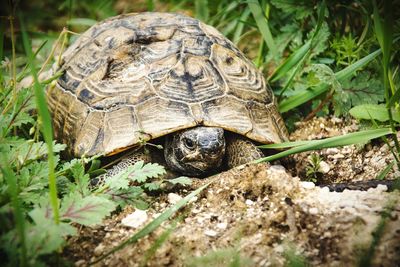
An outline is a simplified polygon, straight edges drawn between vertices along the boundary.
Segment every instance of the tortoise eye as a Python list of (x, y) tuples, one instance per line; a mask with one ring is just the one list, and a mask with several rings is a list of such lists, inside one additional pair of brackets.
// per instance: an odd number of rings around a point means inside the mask
[(185, 146), (190, 149), (193, 149), (195, 146), (194, 142), (192, 142), (194, 141), (188, 138), (185, 138), (184, 141)]

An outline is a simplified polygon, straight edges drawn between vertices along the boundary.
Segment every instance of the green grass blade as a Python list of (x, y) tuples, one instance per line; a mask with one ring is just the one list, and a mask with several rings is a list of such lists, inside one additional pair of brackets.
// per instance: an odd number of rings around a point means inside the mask
[(247, 20), (251, 12), (249, 8), (246, 8), (238, 20), (235, 32), (232, 41), (233, 39), (233, 43), (234, 43), (237, 45), (242, 35), (245, 24), (244, 21), (248, 21)]
[(352, 64), (342, 70), (335, 73), (336, 78), (340, 81), (342, 81), (345, 79), (346, 79), (352, 75), (357, 70), (365, 66), (369, 63), (379, 55), (381, 54), (382, 50), (380, 49), (377, 50), (364, 57)]
[(263, 145), (258, 146), (259, 148), (272, 149), (280, 149), (294, 147), (310, 144), (311, 143), (315, 141), (313, 140), (307, 140), (303, 141), (298, 141), (288, 142), (278, 143)]
[(204, 22), (207, 22), (209, 18), (209, 11), (208, 4), (208, 0), (195, 0), (195, 10), (196, 18)]
[(94, 261), (90, 262), (89, 266), (99, 262), (113, 253), (121, 249), (127, 245), (135, 243), (141, 238), (149, 234), (159, 227), (163, 222), (167, 220), (177, 211), (188, 203), (193, 197), (197, 195), (203, 190), (209, 186), (212, 182), (206, 184), (195, 190), (176, 203), (175, 205), (171, 207), (166, 210), (156, 218), (131, 237), (125, 241), (124, 241), (105, 254)]
[(176, 228), (178, 220), (174, 220), (168, 228), (155, 240), (151, 246), (144, 254), (143, 260), (142, 261), (140, 265), (142, 267), (148, 266), (148, 263), (151, 258), (155, 255), (157, 250), (165, 243)]
[(146, 3), (147, 7), (147, 11), (154, 11), (155, 5), (153, 0), (147, 0)]
[[(29, 62), (28, 64), (26, 64), (22, 70), (18, 75), (17, 78), (17, 82), (19, 82), (24, 78), (26, 74), (26, 70), (27, 70), (29, 66)], [(44, 40), (46, 41), (43, 41), (41, 45), (39, 47), (35, 52), (33, 56), (35, 59), (36, 57), (46, 44), (47, 44), (48, 40)]]
[(329, 89), (329, 85), (322, 85), (317, 87), (299, 91), (296, 95), (291, 96), (286, 99), (282, 100), (279, 104), (279, 111), (282, 113), (286, 112), (301, 105), (314, 98), (325, 92)]
[(85, 26), (90, 27), (97, 23), (97, 21), (93, 19), (87, 18), (73, 18), (67, 21), (67, 25), (71, 26)]
[(269, 79), (269, 81), (274, 82), (276, 81), (285, 75), (296, 66), (296, 70), (292, 72), (291, 76), (285, 86), (282, 90), (281, 94), (288, 88), (291, 82), (300, 69), (303, 62), (304, 62), (312, 48), (315, 44), (315, 38), (319, 32), (321, 28), (324, 21), (324, 17), (326, 6), (325, 1), (322, 2), (319, 8), (317, 25), (314, 32), (312, 36), (303, 46), (298, 49), (287, 58), (276, 70)]
[(36, 105), (38, 110), (38, 114), (41, 120), (41, 130), (48, 149), (48, 158), (49, 178), (50, 202), (52, 206), (54, 216), (54, 220), (58, 225), (59, 221), (59, 209), (57, 193), (55, 174), (55, 159), (53, 151), (53, 134), (52, 123), (45, 96), (43, 88), (39, 82), (37, 74), (34, 63), (34, 59), (33, 55), (23, 21), (20, 15), (20, 20), (23, 43), (27, 57), (29, 66), (30, 64), (31, 73), (34, 79), (34, 90), (36, 101)]
[(248, 5), (262, 36), (268, 47), (274, 57), (277, 55), (277, 51), (274, 39), (273, 38), (271, 32), (269, 28), (268, 21), (265, 17), (263, 13), (262, 8), (258, 1), (259, 0), (250, 0), (249, 2), (248, 0)]
[(295, 66), (303, 59), (311, 48), (311, 40), (309, 40), (302, 46), (290, 55), (276, 70), (271, 76), (269, 79), (270, 82), (274, 82), (276, 81), (285, 75)]
[(376, 1), (373, 1), (373, 11), (374, 25), (375, 35), (381, 47), (383, 47), (383, 27), (382, 23), (378, 10), (376, 3)]
[(325, 148), (334, 147), (344, 146), (354, 144), (361, 143), (380, 137), (393, 133), (391, 128), (384, 128), (380, 129), (377, 129), (361, 131), (340, 136), (333, 137), (320, 140), (314, 140), (313, 142), (303, 145), (297, 146), (293, 148), (261, 159), (254, 161), (256, 163), (275, 160), (292, 154), (313, 150), (317, 150)]
[(0, 168), (3, 174), (3, 176), (7, 182), (8, 186), (8, 191), (10, 195), (13, 209), (14, 217), (15, 218), (17, 231), (20, 243), (21, 252), (19, 266), (27, 266), (27, 255), (25, 223), (25, 218), (20, 201), (19, 200), (18, 193), (19, 189), (18, 188), (17, 179), (14, 173), (8, 165), (3, 163), (9, 162), (5, 157), (1, 157)]
[(400, 102), (400, 89), (397, 89), (392, 97), (391, 97), (389, 102), (388, 105), (389, 108), (394, 106), (396, 102), (397, 103)]
[(375, 179), (378, 180), (383, 180), (387, 175), (390, 171), (394, 165), (396, 163), (393, 161), (387, 166), (377, 175)]
[[(279, 111), (282, 113), (286, 112), (300, 105), (305, 103), (310, 100), (329, 90), (330, 87), (327, 85), (322, 85), (315, 88), (309, 88), (305, 90), (299, 91), (299, 93), (281, 101), (279, 104)], [(349, 77), (357, 70), (365, 66), (378, 56), (381, 52), (381, 49), (379, 49), (357, 61), (351, 65), (342, 70), (335, 73), (336, 78), (341, 81)]]
[[(3, 19), (0, 19), (0, 61), (4, 60), (3, 59), (4, 47), (4, 38), (5, 28), (5, 24)], [(3, 70), (4, 69), (0, 68), (0, 84), (2, 83), (4, 78), (3, 77)], [(5, 88), (0, 88), (1, 91), (5, 90), (3, 89)]]
[(0, 60), (3, 60), (4, 46), (4, 38), (5, 28), (5, 24), (3, 19), (1, 19), (0, 22)]

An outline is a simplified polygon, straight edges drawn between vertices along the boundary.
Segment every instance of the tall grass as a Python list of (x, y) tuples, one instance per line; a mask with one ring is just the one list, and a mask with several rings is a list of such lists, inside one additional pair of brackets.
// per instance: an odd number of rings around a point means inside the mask
[[(393, 26), (394, 22), (393, 17), (393, 9), (391, 1), (384, 1), (383, 13), (385, 14), (383, 21), (380, 16), (378, 8), (375, 0), (373, 2), (374, 10), (373, 17), (375, 34), (381, 48), (382, 49), (383, 81), (385, 93), (385, 97), (386, 107), (389, 118), (390, 125), (393, 132), (392, 136), (394, 141), (396, 150), (398, 155), (400, 155), (400, 146), (399, 142), (397, 138), (396, 131), (395, 122), (393, 118), (392, 109), (395, 105), (395, 103), (399, 104), (400, 94), (400, 89), (396, 89), (394, 84), (392, 80), (391, 63), (391, 59), (393, 42)], [(400, 113), (400, 107), (396, 107), (395, 110)], [(399, 169), (400, 167), (400, 161), (397, 162)]]
[(48, 154), (48, 159), (50, 202), (52, 206), (54, 219), (55, 223), (58, 224), (60, 220), (59, 215), (59, 203), (57, 193), (56, 181), (55, 174), (55, 160), (53, 150), (53, 133), (51, 117), (48, 109), (45, 95), (44, 91), (44, 87), (40, 84), (36, 70), (34, 62), (35, 59), (30, 46), (24, 23), (22, 19), (20, 19), (23, 43), (32, 75), (34, 80), (34, 88), (36, 103), (40, 121), (40, 128), (47, 146)]

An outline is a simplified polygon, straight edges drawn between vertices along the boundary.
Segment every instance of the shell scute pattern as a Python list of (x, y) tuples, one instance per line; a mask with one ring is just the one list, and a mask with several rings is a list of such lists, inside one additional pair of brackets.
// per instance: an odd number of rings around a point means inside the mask
[(233, 44), (214, 28), (184, 15), (165, 13), (143, 13), (123, 15), (108, 19), (95, 25), (77, 39), (64, 53), (62, 68), (64, 72), (53, 91), (48, 94), (50, 108), (53, 114), (56, 136), (72, 146), (71, 152), (76, 155), (101, 153), (110, 154), (150, 139), (159, 137), (175, 131), (199, 125), (216, 126), (244, 135), (251, 139), (264, 143), (279, 142), (287, 139), (287, 133), (273, 100), (273, 96), (260, 73), (254, 66)]

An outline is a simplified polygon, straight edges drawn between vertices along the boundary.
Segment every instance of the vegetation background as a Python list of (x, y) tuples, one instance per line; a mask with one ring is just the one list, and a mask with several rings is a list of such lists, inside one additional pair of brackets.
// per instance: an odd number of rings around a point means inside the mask
[[(276, 95), (278, 104), (289, 130), (293, 130), (295, 122), (310, 119), (315, 116), (332, 116), (352, 117), (362, 120), (364, 127), (370, 129), (351, 139), (347, 137), (329, 145), (334, 146), (363, 141), (382, 136), (392, 136), (395, 144), (390, 146), (395, 160), (387, 169), (399, 164), (399, 143), (394, 134), (400, 122), (400, 80), (399, 69), (400, 1), (356, 1), (266, 0), (232, 1), (184, 0), (162, 1), (95, 0), (81, 1), (31, 0), (2, 2), (0, 33), (0, 216), (1, 251), (0, 256), (8, 266), (50, 264), (58, 259), (57, 255), (64, 243), (66, 236), (74, 234), (76, 224), (92, 225), (100, 222), (108, 214), (119, 207), (129, 204), (144, 208), (149, 204), (141, 197), (144, 190), (157, 190), (165, 183), (188, 183), (187, 180), (164, 181), (152, 179), (165, 171), (159, 165), (136, 165), (128, 171), (134, 172), (137, 185), (129, 188), (127, 175), (113, 179), (100, 188), (94, 189), (90, 187), (90, 178), (103, 172), (97, 159), (75, 159), (69, 161), (59, 156), (65, 146), (52, 141), (52, 127), (46, 104), (44, 91), (58, 76), (39, 81), (38, 77), (57, 62), (62, 51), (90, 26), (105, 18), (126, 12), (161, 11), (185, 13), (217, 28), (246, 54), (263, 73)], [(326, 144), (289, 144), (296, 152), (328, 146)]]

